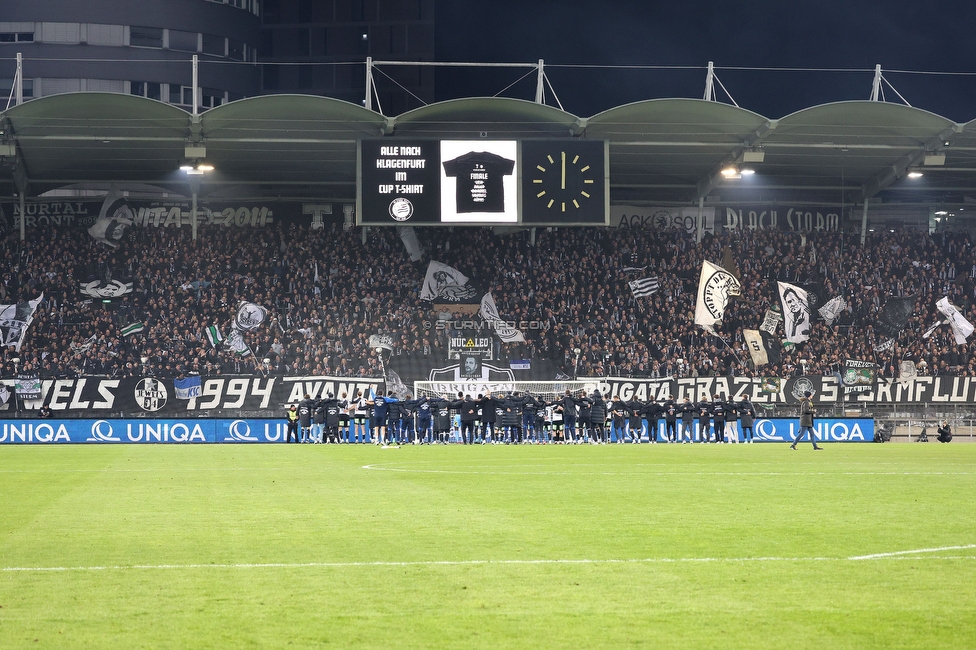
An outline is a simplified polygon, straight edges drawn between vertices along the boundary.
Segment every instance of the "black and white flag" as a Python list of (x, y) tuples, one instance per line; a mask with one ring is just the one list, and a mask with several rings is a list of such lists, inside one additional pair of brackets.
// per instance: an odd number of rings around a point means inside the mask
[(420, 295), (420, 299), (429, 301), (442, 300), (449, 302), (465, 302), (477, 298), (478, 292), (476, 288), (468, 284), (469, 278), (456, 269), (440, 262), (430, 261)]
[(481, 299), (480, 315), (484, 320), (493, 324), (495, 333), (500, 338), (502, 342), (508, 343), (525, 341), (523, 333), (519, 330), (508, 325), (505, 321), (501, 319), (491, 293), (487, 292)]
[(811, 326), (807, 292), (802, 288), (788, 283), (778, 282), (778, 289), (783, 310), (785, 336), (786, 340), (796, 344), (807, 341), (810, 337)]
[(968, 338), (974, 331), (974, 327), (958, 310), (955, 306), (950, 303), (948, 297), (944, 297), (935, 303), (940, 312), (946, 315), (949, 324), (952, 329), (956, 343), (960, 345), (964, 344)]
[(828, 325), (832, 325), (839, 317), (843, 310), (847, 308), (847, 304), (842, 296), (837, 296), (824, 304), (817, 310), (821, 317)]
[(94, 298), (113, 298), (120, 297), (133, 292), (133, 282), (128, 282), (124, 283), (117, 280), (113, 280), (106, 282), (99, 280), (95, 280), (80, 283), (80, 292), (84, 295)]
[(743, 329), (742, 333), (755, 367), (758, 368), (769, 363), (769, 357), (762, 334), (759, 330)]
[(255, 329), (261, 325), (265, 320), (267, 316), (267, 309), (252, 302), (240, 301), (234, 323), (234, 328), (243, 331), (247, 331)]
[(767, 309), (764, 316), (763, 322), (758, 329), (771, 335), (775, 334), (777, 327), (783, 320), (783, 316), (778, 312)]
[(874, 326), (876, 330), (886, 337), (894, 339), (906, 325), (913, 312), (916, 299), (913, 295), (909, 297), (888, 297)]
[(726, 309), (731, 298), (741, 294), (741, 284), (731, 273), (719, 266), (704, 260), (699, 281), (698, 292), (695, 315), (695, 324), (701, 326), (711, 333), (715, 334), (715, 327), (721, 323)]
[(38, 306), (44, 297), (42, 293), (37, 299), (13, 304), (0, 305), (0, 346), (5, 347), (13, 346), (19, 353), (28, 328), (32, 322)]
[(638, 298), (650, 296), (659, 290), (659, 281), (657, 275), (645, 278), (628, 282), (628, 284), (633, 293), (634, 297)]
[(116, 248), (124, 233), (125, 228), (132, 225), (134, 221), (134, 214), (127, 201), (118, 190), (113, 189), (108, 194), (103, 202), (98, 218), (94, 224), (88, 229), (88, 233), (96, 240), (111, 247)]

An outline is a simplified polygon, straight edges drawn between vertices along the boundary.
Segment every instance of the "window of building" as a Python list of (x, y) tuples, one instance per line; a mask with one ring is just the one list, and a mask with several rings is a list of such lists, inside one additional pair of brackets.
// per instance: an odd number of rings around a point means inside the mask
[(0, 43), (34, 42), (34, 36), (33, 32), (25, 33), (3, 32), (0, 35)]
[(145, 96), (145, 91), (146, 83), (138, 81), (130, 81), (130, 94), (138, 96)]
[(156, 100), (161, 100), (161, 83), (147, 82), (146, 85), (146, 97)]
[[(11, 97), (13, 92), (13, 78), (0, 78), (0, 99), (1, 105), (6, 105), (7, 99)], [(34, 79), (24, 79), (22, 85), (22, 90), (24, 99), (33, 98), (34, 94)]]
[(175, 104), (183, 104), (182, 97), (182, 88), (181, 84), (175, 83), (170, 83), (168, 86), (168, 103)]
[(225, 37), (207, 34), (203, 34), (203, 53), (218, 56), (225, 56)]
[(245, 43), (232, 39), (228, 39), (228, 57), (234, 60), (241, 61), (245, 61)]
[(163, 44), (163, 30), (159, 28), (131, 26), (130, 29), (130, 45), (136, 47), (162, 48)]
[(189, 32), (169, 29), (169, 48), (173, 50), (189, 52), (198, 52), (198, 34), (194, 32)]
[(211, 108), (219, 106), (224, 102), (224, 92), (222, 91), (210, 88), (203, 88), (201, 103), (201, 107), (206, 108)]

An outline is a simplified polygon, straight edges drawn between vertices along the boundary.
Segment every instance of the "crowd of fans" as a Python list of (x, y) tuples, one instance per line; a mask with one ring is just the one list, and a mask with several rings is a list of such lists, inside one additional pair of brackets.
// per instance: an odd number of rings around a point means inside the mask
[[(500, 236), (485, 228), (425, 229), (419, 233), (427, 258), (411, 263), (395, 229), (348, 230), (336, 224), (315, 230), (290, 223), (263, 229), (202, 228), (195, 242), (187, 229), (130, 228), (116, 250), (96, 242), (83, 230), (40, 230), (22, 244), (14, 233), (0, 244), (0, 304), (45, 297), (19, 353), (7, 347), (0, 357), (3, 376), (68, 377), (86, 375), (175, 377), (182, 373), (380, 376), (381, 363), (368, 338), (385, 333), (393, 338), (395, 356), (429, 357), (432, 367), (445, 361), (451, 330), (430, 327), (441, 311), (418, 298), (429, 258), (463, 271), (479, 289), (491, 291), (502, 319), (527, 323), (525, 342), (501, 346), (507, 358), (549, 360), (566, 376), (667, 376), (832, 374), (848, 358), (878, 362), (882, 375), (895, 376), (900, 360), (914, 360), (920, 374), (976, 374), (976, 361), (968, 344), (957, 345), (947, 325), (925, 339), (921, 333), (941, 318), (934, 302), (947, 295), (969, 321), (976, 322), (976, 252), (967, 234), (871, 233), (862, 248), (857, 234), (750, 231), (708, 235), (700, 242), (682, 231), (620, 228), (537, 229)], [(758, 328), (767, 309), (779, 310), (776, 280), (800, 284), (820, 281), (829, 297), (843, 296), (850, 306), (832, 326), (815, 322), (808, 342), (783, 351), (780, 365), (754, 368), (742, 339), (742, 328)], [(697, 284), (703, 259), (719, 263), (728, 248), (739, 271), (743, 294), (730, 305), (717, 338), (694, 325)], [(244, 337), (255, 354), (243, 358), (227, 350), (214, 350), (204, 333), (213, 324), (226, 333), (241, 299), (267, 307), (270, 320)], [(888, 296), (917, 296), (914, 313), (892, 348), (875, 351), (884, 338), (873, 326)], [(133, 292), (107, 303), (80, 294), (80, 282), (94, 279), (133, 282)], [(660, 289), (648, 298), (634, 298), (627, 281), (657, 275)], [(146, 324), (143, 332), (123, 337), (122, 328), (137, 321)]]

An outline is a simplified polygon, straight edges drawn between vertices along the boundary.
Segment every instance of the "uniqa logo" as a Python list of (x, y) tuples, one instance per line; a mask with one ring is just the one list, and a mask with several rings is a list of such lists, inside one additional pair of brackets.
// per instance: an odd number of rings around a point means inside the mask
[(260, 440), (256, 437), (252, 436), (250, 427), (245, 420), (233, 420), (229, 427), (228, 435), (227, 439), (245, 442), (256, 442)]
[(113, 435), (114, 431), (112, 425), (108, 422), (104, 420), (97, 420), (92, 424), (90, 437), (85, 442), (121, 442), (121, 438)]

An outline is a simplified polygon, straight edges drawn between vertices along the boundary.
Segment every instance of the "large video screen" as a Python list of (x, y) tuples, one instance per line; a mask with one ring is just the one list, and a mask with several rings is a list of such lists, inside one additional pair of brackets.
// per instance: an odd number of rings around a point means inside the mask
[(604, 225), (609, 224), (609, 190), (607, 142), (575, 139), (553, 140), (414, 140), (386, 138), (361, 140), (359, 150), (359, 177), (357, 187), (357, 223), (361, 225), (485, 225), (522, 224), (535, 226)]

